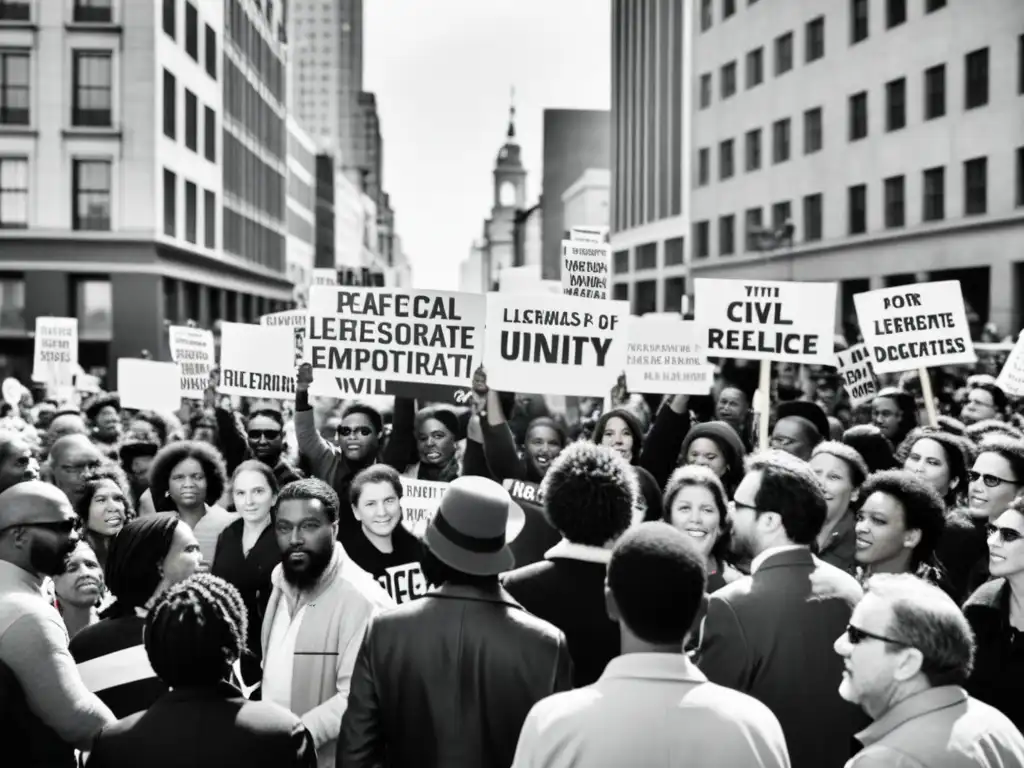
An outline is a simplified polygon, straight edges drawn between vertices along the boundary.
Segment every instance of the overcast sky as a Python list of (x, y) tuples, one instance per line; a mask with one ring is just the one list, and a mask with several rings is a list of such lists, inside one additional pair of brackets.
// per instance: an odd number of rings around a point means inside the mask
[(510, 86), (516, 88), (517, 134), (528, 173), (528, 201), (533, 204), (539, 194), (542, 154), (542, 113), (545, 108), (609, 109), (610, 102), (610, 13), (608, 0), (364, 0), (364, 88), (376, 93), (384, 146), (384, 189), (390, 193), (398, 231), (412, 263), (415, 287), (456, 290), (459, 264), (466, 258), (474, 238), (482, 237), (482, 225), (492, 206), (492, 169), (507, 127)]

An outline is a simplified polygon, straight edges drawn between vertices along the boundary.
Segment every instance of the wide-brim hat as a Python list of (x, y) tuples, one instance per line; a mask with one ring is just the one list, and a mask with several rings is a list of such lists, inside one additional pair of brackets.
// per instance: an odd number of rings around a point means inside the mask
[(512, 569), (515, 564), (515, 558), (508, 544), (517, 537), (525, 525), (525, 513), (502, 486), (486, 478), (475, 476), (464, 476), (452, 481), (442, 497), (435, 515), (424, 535), (424, 541), (434, 556), (450, 567), (467, 574), (481, 576), (496, 575)]
[(822, 439), (827, 440), (831, 433), (831, 428), (825, 411), (818, 404), (808, 401), (787, 401), (779, 404), (776, 412), (777, 420), (789, 417), (798, 417), (807, 420), (815, 427)]

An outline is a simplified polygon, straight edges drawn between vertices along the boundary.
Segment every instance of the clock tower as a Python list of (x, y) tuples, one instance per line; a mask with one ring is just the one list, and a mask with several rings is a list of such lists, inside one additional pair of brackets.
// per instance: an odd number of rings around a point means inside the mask
[(516, 140), (514, 94), (509, 112), (509, 119), (505, 144), (499, 149), (493, 173), (493, 200), (491, 217), (485, 224), (488, 288), (495, 289), (501, 270), (514, 265), (515, 243), (515, 212), (526, 207), (526, 171), (522, 164), (520, 147)]

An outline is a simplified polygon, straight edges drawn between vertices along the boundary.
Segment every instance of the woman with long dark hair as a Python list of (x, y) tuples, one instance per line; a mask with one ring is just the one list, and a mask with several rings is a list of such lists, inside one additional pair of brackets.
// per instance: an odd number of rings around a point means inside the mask
[(83, 525), (83, 538), (91, 547), (101, 567), (105, 567), (111, 541), (135, 515), (128, 479), (117, 464), (108, 463), (101, 466), (86, 483), (76, 507), (76, 512)]

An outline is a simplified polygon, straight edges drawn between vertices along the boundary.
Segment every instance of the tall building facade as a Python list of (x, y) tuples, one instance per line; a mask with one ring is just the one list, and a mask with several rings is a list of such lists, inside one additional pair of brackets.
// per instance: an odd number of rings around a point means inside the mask
[(287, 156), (287, 229), (286, 254), (287, 274), (295, 289), (295, 300), (304, 305), (307, 298), (307, 287), (311, 284), (315, 258), (316, 228), (316, 144), (293, 117), (289, 116), (287, 122), (288, 135)]
[(988, 0), (984, 5), (958, 0), (849, 0), (825, 3), (808, 0), (746, 3), (699, 0), (693, 4), (693, 95), (691, 277), (732, 277), (841, 282), (839, 322), (847, 334), (856, 333), (853, 294), (872, 288), (941, 279), (959, 279), (972, 318), (993, 321), (1004, 335), (1020, 328), (1024, 229), (1024, 9), (1019, 0)]
[[(612, 81), (610, 230), (613, 253), (613, 297), (629, 300), (635, 314), (659, 311), (680, 311), (686, 290), (685, 237), (687, 231), (688, 183), (689, 68), (690, 0), (612, 0)], [(717, 5), (743, 4), (743, 0), (716, 0)], [(769, 3), (776, 13), (791, 1)]]
[(209, 328), (220, 319), (248, 320), (288, 305), (292, 298), (281, 246), (279, 260), (268, 249), (229, 249), (225, 122), (236, 122), (245, 133), (258, 130), (257, 116), (226, 117), (227, 69), (237, 55), (234, 31), (228, 29), (237, 1), (196, 3), (190, 0), (89, 1), (8, 0), (0, 17), (0, 285), (0, 369), (28, 381), (36, 316), (70, 316), (79, 318), (81, 365), (106, 377), (108, 386), (115, 387), (116, 359), (148, 353), (167, 359), (167, 324), (192, 319)]

